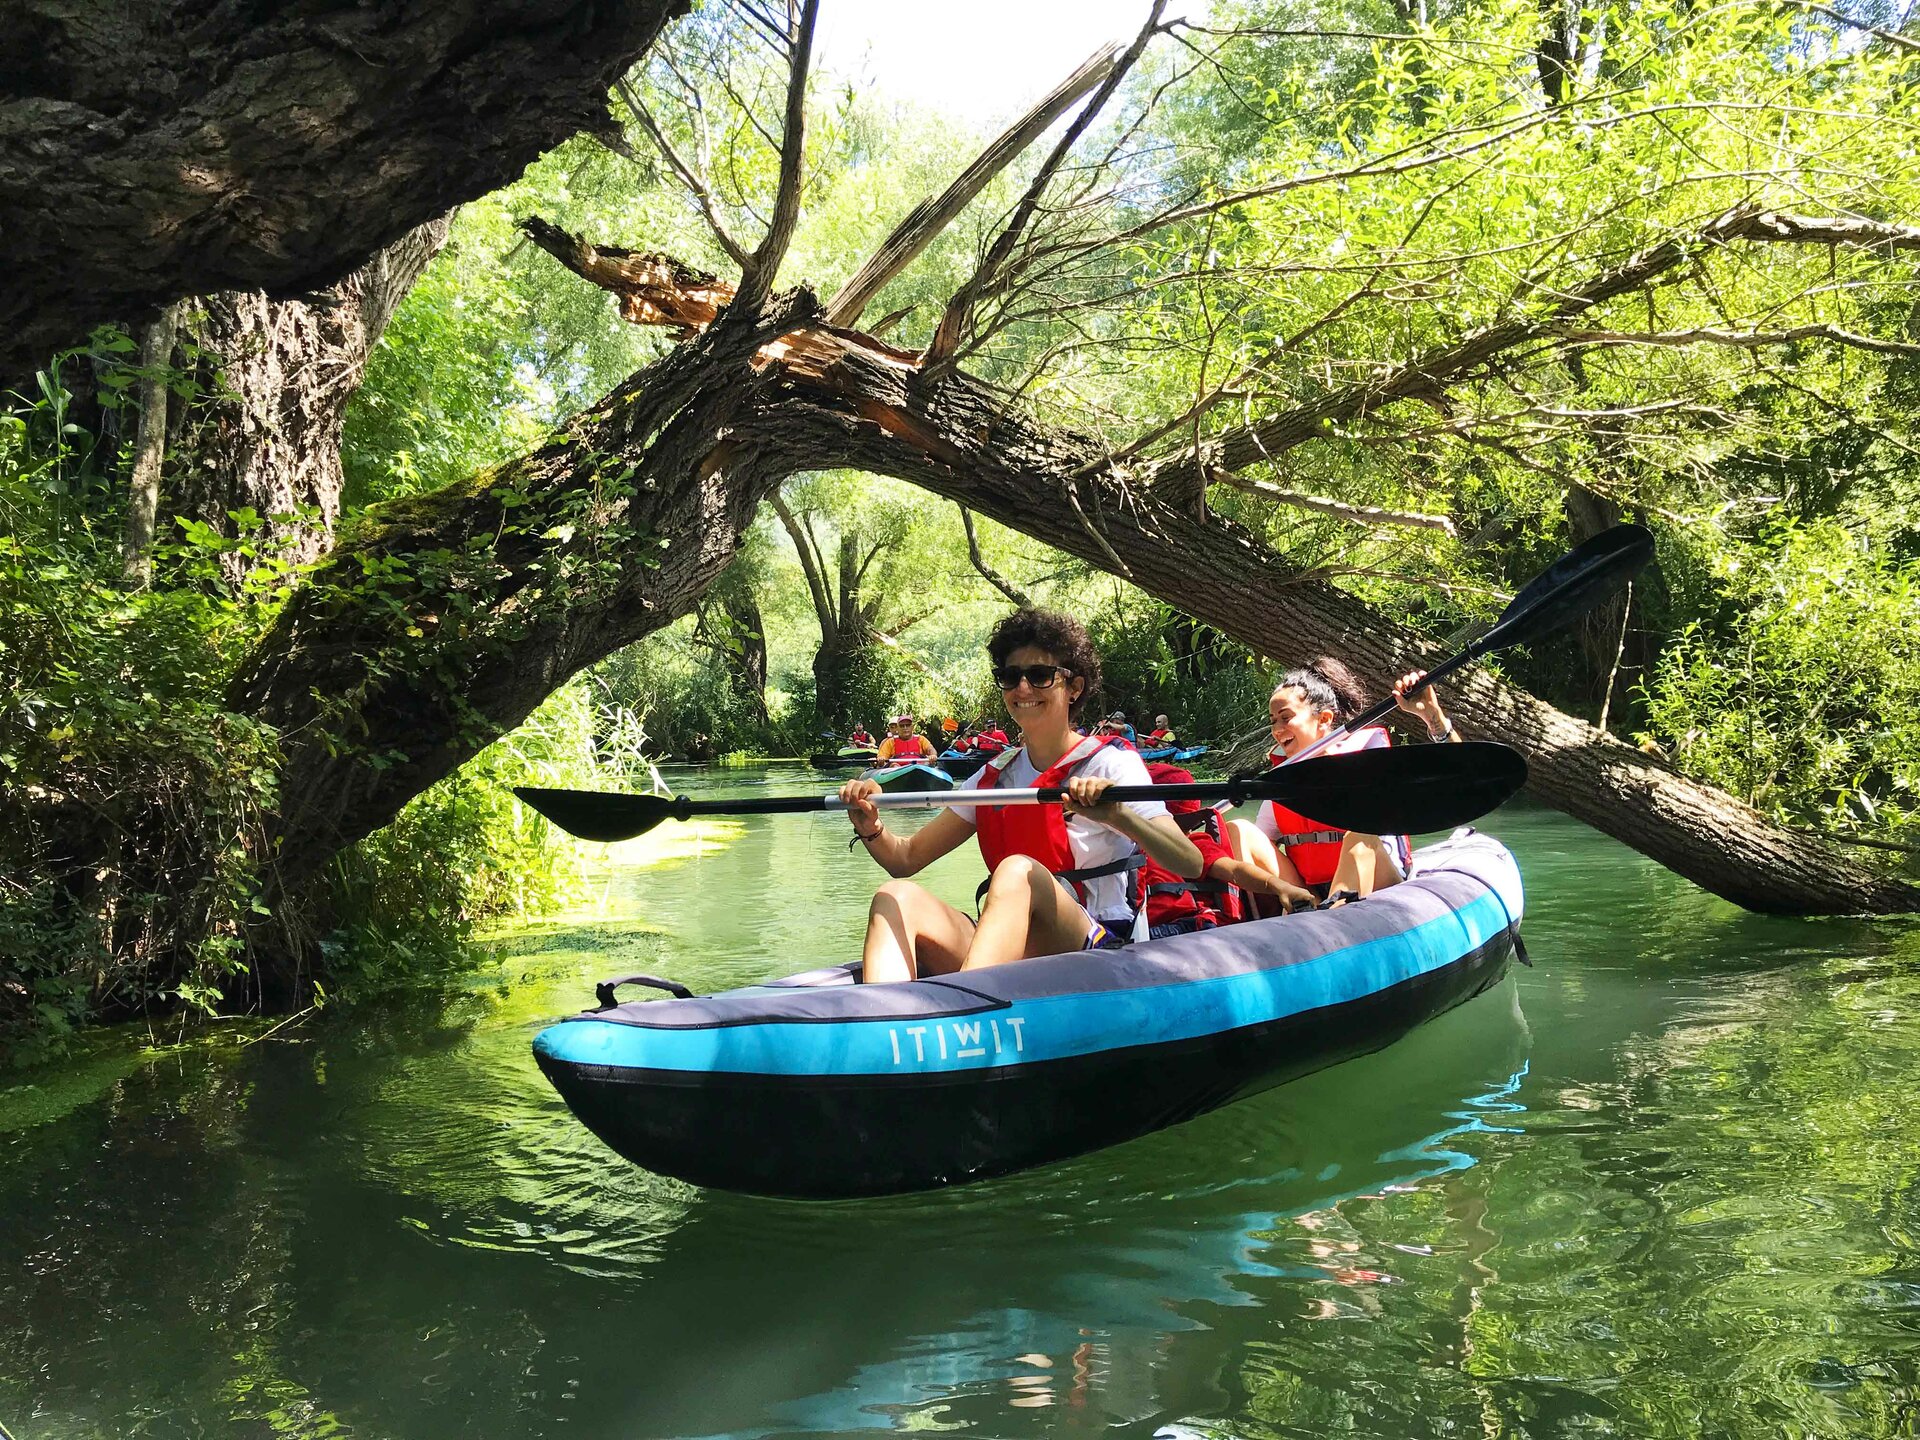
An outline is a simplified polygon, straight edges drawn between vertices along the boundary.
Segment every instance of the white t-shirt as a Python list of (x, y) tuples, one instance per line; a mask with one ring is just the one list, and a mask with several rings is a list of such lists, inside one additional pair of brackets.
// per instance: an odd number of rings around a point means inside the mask
[[(1081, 816), (1065, 817), (1074, 868), (1091, 868), (1124, 858), (1139, 849), (1133, 840), (1117, 831)], [(1134, 917), (1127, 900), (1128, 874), (1118, 873), (1085, 881), (1087, 911), (1102, 924), (1127, 926)], [(1093, 754), (1072, 772), (1076, 775), (1111, 778), (1120, 785), (1148, 785), (1153, 782), (1137, 752), (1110, 744)], [(1033, 788), (1039, 775), (1022, 747), (996, 780), (996, 788)], [(1156, 801), (1128, 802), (1125, 807), (1147, 821), (1169, 813), (1164, 803)], [(991, 768), (990, 764), (961, 782), (960, 788), (979, 788)], [(975, 824), (974, 806), (955, 806), (953, 811)]]

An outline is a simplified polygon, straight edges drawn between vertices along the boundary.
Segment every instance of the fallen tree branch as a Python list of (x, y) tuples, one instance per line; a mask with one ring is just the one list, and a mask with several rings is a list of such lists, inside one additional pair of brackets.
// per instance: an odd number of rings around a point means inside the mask
[(1578, 330), (1563, 332), (1561, 338), (1580, 345), (1609, 346), (1686, 346), (1712, 344), (1740, 348), (1752, 348), (1788, 344), (1807, 339), (1825, 339), (1844, 345), (1884, 354), (1920, 356), (1920, 345), (1865, 336), (1826, 323), (1814, 323), (1779, 331), (1734, 331), (1706, 328), (1669, 332), (1624, 332), (1604, 330)]
[(974, 568), (996, 589), (1019, 608), (1030, 608), (1034, 601), (1022, 590), (1013, 584), (987, 563), (980, 548), (971, 512), (965, 505), (958, 506), (967, 541), (969, 556)]

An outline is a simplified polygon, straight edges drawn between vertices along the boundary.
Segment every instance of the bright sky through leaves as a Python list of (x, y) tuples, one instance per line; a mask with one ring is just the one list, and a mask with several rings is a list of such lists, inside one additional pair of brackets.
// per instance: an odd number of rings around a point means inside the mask
[[(1145, 0), (972, 0), (961, 6), (943, 0), (822, 0), (817, 49), (822, 69), (902, 99), (910, 98), (983, 130), (1011, 118), (1048, 90), (1105, 41), (1131, 38), (1149, 11)], [(1206, 0), (1194, 0), (1168, 12), (1199, 20), (1206, 12)]]

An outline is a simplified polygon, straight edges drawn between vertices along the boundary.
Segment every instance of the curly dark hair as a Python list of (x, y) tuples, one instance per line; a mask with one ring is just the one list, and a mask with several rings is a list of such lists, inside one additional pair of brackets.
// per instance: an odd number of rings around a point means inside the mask
[(1070, 700), (1070, 716), (1077, 721), (1085, 705), (1100, 688), (1102, 676), (1099, 658), (1086, 628), (1077, 620), (1064, 614), (1033, 608), (1022, 608), (998, 622), (986, 643), (991, 664), (996, 670), (1005, 665), (1013, 651), (1027, 645), (1043, 650), (1084, 684), (1078, 696)]

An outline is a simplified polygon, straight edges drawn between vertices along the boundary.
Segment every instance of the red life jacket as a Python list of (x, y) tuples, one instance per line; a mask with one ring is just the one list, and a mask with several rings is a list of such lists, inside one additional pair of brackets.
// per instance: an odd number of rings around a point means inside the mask
[(975, 748), (983, 753), (996, 754), (1004, 752), (1008, 747), (1009, 741), (1004, 731), (996, 727), (980, 732), (975, 738)]
[[(1324, 885), (1332, 880), (1343, 852), (1346, 832), (1325, 825), (1269, 800), (1266, 805), (1278, 828), (1279, 834), (1276, 843), (1294, 866), (1304, 885)], [(1335, 755), (1391, 745), (1390, 735), (1383, 727), (1373, 726), (1346, 735), (1319, 753), (1323, 755)], [(1386, 837), (1391, 842), (1398, 842), (1402, 869), (1406, 868), (1409, 856), (1405, 837)]]
[[(1238, 888), (1208, 877), (1207, 872), (1219, 858), (1232, 858), (1226, 847), (1219, 812), (1197, 800), (1168, 801), (1169, 812), (1202, 854), (1203, 874), (1194, 880), (1179, 876), (1149, 857), (1142, 873), (1146, 889), (1148, 922), (1154, 926), (1193, 918), (1197, 928), (1211, 928), (1246, 918), (1244, 899)], [(1191, 772), (1164, 762), (1149, 762), (1147, 769), (1154, 784), (1192, 783)]]
[[(975, 807), (976, 836), (990, 876), (975, 895), (983, 894), (994, 870), (1010, 855), (1024, 855), (1034, 859), (1071, 888), (1084, 908), (1087, 898), (1085, 880), (1126, 873), (1132, 877), (1127, 887), (1128, 904), (1137, 912), (1141, 905), (1139, 878), (1146, 858), (1139, 852), (1099, 866), (1076, 868), (1063, 808), (1052, 803)], [(1081, 765), (1112, 741), (1108, 738), (1082, 737), (1052, 767), (1036, 776), (1033, 788), (1061, 786)], [(998, 787), (1004, 772), (1023, 751), (1016, 748), (986, 765), (981, 772), (980, 788)]]
[(887, 763), (892, 764), (908, 763), (934, 758), (934, 752), (930, 743), (918, 734), (914, 733), (904, 737), (892, 737), (893, 748)]
[(863, 730), (856, 730), (851, 735), (848, 742), (850, 746), (872, 746), (874, 742), (871, 736)]

